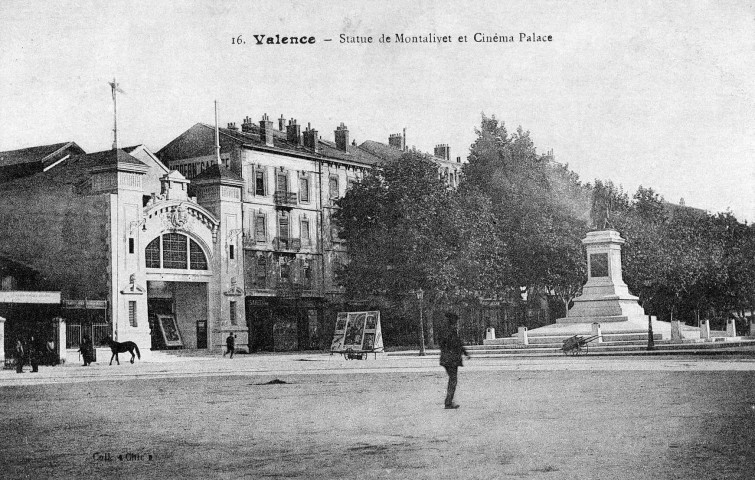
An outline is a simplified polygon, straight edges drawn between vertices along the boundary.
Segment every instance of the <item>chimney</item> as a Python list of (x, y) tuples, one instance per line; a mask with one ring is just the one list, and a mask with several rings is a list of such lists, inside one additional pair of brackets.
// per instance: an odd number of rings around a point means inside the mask
[(228, 130), (237, 131), (239, 130), (235, 123), (236, 122), (229, 122), (227, 128)]
[(435, 156), (450, 162), (450, 149), (448, 144), (440, 144), (435, 146), (434, 151)]
[(260, 122), (260, 141), (265, 143), (266, 146), (273, 146), (273, 122), (269, 120), (268, 114), (264, 114)]
[(279, 131), (283, 132), (285, 131), (286, 123), (286, 122), (284, 117), (282, 113), (280, 117), (278, 120), (278, 126)]
[(251, 133), (252, 131), (252, 127), (253, 123), (250, 117), (246, 116), (242, 123), (241, 130), (244, 133)]
[(311, 124), (308, 124), (307, 128), (304, 133), (304, 147), (311, 149), (315, 153), (319, 153), (319, 140), (318, 131), (311, 128)]
[(296, 119), (290, 119), (286, 128), (287, 140), (290, 143), (296, 145), (301, 145), (302, 140), (301, 135), (300, 125), (298, 124)]
[(390, 134), (389, 137), (389, 145), (400, 150), (402, 150), (402, 138), (401, 134)]
[(406, 128), (403, 129), (403, 134), (389, 134), (389, 145), (402, 151), (406, 151)]
[(349, 132), (347, 127), (342, 122), (335, 131), (335, 142), (338, 150), (346, 152), (349, 141)]

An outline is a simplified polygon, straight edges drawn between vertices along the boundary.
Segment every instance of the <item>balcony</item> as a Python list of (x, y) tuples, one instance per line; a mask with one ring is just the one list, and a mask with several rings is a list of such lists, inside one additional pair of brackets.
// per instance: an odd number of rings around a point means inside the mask
[(274, 204), (275, 202), (276, 207), (291, 208), (295, 207), (297, 204), (297, 193), (293, 192), (280, 191), (276, 191), (273, 196)]
[(312, 281), (303, 283), (295, 282), (290, 282), (286, 280), (280, 280), (275, 289), (275, 293), (279, 298), (288, 299), (323, 297), (322, 289), (320, 283)]
[(299, 252), (301, 249), (301, 242), (300, 238), (284, 237), (275, 237), (273, 241), (273, 247), (276, 251)]

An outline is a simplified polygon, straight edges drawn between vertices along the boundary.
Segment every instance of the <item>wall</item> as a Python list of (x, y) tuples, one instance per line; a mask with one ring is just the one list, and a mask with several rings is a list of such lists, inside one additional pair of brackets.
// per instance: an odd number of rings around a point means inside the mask
[(60, 290), (64, 299), (107, 299), (109, 291), (110, 199), (109, 194), (84, 196), (73, 193), (71, 185), (57, 185), (43, 184), (33, 179), (0, 188), (0, 252), (37, 270), (43, 272), (54, 287)]

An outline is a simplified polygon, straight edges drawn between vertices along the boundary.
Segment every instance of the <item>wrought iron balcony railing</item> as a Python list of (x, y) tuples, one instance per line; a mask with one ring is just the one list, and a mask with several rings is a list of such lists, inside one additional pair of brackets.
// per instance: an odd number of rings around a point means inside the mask
[(274, 202), (276, 206), (292, 207), (297, 205), (297, 193), (293, 192), (280, 191), (276, 191), (273, 196)]
[(274, 250), (281, 251), (292, 251), (297, 252), (301, 250), (301, 242), (300, 238), (284, 237), (275, 237), (273, 241), (273, 246)]

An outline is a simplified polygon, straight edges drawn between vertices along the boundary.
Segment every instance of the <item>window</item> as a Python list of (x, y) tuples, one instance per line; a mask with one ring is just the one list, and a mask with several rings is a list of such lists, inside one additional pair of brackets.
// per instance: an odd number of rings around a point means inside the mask
[(280, 279), (283, 280), (288, 280), (290, 277), (290, 264), (283, 259), (281, 259), (280, 264)]
[(163, 268), (183, 269), (187, 268), (187, 246), (186, 237), (183, 235), (170, 233), (164, 235), (162, 240), (163, 244)]
[(304, 245), (310, 245), (310, 223), (308, 219), (302, 219), (301, 222), (300, 237), (301, 235), (301, 243)]
[(302, 269), (302, 273), (303, 281), (305, 288), (311, 289), (312, 285), (312, 259), (307, 259), (303, 261)]
[(310, 202), (309, 195), (309, 177), (299, 177), (299, 191), (300, 201), (306, 203)]
[(236, 301), (230, 301), (229, 308), (229, 313), (230, 321), (231, 325), (237, 325), (237, 306)]
[(279, 218), (279, 237), (282, 239), (289, 239), (289, 219), (286, 213), (284, 211)]
[(145, 249), (146, 268), (160, 268), (160, 236), (151, 241)]
[(329, 198), (332, 200), (337, 199), (339, 195), (338, 177), (333, 175), (329, 177)]
[(128, 248), (129, 254), (133, 254), (134, 252), (134, 247), (135, 243), (134, 242), (134, 238), (129, 238), (128, 241)]
[(256, 242), (260, 242), (262, 243), (266, 242), (267, 237), (266, 236), (266, 219), (265, 215), (255, 215), (254, 232), (254, 237)]
[(357, 180), (349, 177), (347, 185), (347, 190), (351, 190), (356, 183), (357, 183)]
[(128, 313), (129, 323), (131, 327), (136, 327), (138, 326), (137, 322), (137, 318), (136, 301), (129, 301), (128, 304)]
[(258, 287), (263, 288), (266, 286), (267, 276), (267, 263), (265, 255), (257, 257), (256, 266), (256, 282), (255, 282)]
[(264, 196), (265, 194), (265, 174), (264, 170), (260, 169), (255, 169), (255, 195)]
[(244, 178), (246, 182), (246, 188), (248, 193), (253, 194), (255, 193), (255, 170), (253, 166), (249, 165), (244, 166)]
[(229, 259), (233, 260), (235, 252), (234, 245), (230, 244), (232, 245), (229, 245)]
[(190, 240), (190, 268), (194, 270), (208, 270), (207, 260), (203, 252), (199, 246), (194, 240)]
[(145, 250), (145, 262), (147, 268), (185, 269), (200, 270), (208, 270), (208, 265), (206, 257), (202, 249), (195, 241), (184, 235), (173, 233), (169, 233), (156, 238), (149, 243)]
[(276, 175), (276, 191), (279, 192), (287, 192), (288, 190), (288, 186), (287, 175), (285, 174), (280, 173)]

